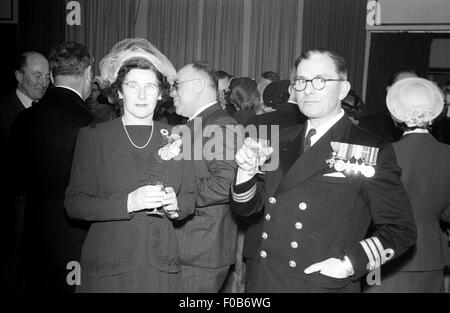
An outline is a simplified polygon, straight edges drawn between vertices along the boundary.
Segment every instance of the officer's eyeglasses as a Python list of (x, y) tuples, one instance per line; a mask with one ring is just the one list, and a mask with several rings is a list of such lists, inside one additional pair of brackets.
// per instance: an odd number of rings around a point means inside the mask
[[(136, 95), (139, 95), (142, 89), (142, 88), (137, 82), (133, 81), (129, 82), (124, 82), (123, 85), (127, 86), (128, 90), (132, 93)], [(148, 83), (143, 86), (143, 88), (144, 90), (147, 95), (152, 95), (157, 93), (158, 89), (158, 84)]]
[(313, 88), (317, 90), (321, 90), (325, 88), (325, 86), (326, 82), (331, 81), (346, 81), (343, 79), (327, 79), (320, 77), (315, 77), (312, 79), (308, 80), (304, 78), (296, 78), (292, 84), (293, 88), (297, 91), (301, 91), (305, 90), (308, 82), (310, 82)]

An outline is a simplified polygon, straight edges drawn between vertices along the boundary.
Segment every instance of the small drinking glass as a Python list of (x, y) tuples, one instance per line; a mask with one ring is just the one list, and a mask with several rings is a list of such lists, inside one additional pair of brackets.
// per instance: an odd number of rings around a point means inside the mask
[(270, 140), (264, 139), (258, 139), (256, 142), (253, 138), (248, 137), (244, 143), (256, 156), (255, 161), (254, 173), (262, 174), (266, 174), (260, 170), (261, 163), (261, 159), (264, 157), (268, 157), (271, 153), (270, 144)]
[[(162, 206), (160, 207), (151, 209), (150, 208), (148, 212), (147, 210), (146, 213), (147, 215), (151, 215), (164, 216), (165, 214), (163, 210)], [(156, 181), (152, 184), (160, 187), (160, 191), (165, 191), (165, 189), (164, 185), (162, 181)]]

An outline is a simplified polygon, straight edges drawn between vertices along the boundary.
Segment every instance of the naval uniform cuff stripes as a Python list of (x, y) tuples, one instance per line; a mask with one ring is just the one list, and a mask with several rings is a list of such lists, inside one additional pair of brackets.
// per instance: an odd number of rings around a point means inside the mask
[(369, 262), (367, 266), (367, 269), (371, 271), (374, 269), (375, 269), (375, 263), (374, 256), (373, 256), (371, 251), (369, 247), (365, 241), (364, 240), (360, 242), (360, 243), (364, 250), (369, 260)]
[(255, 185), (256, 185), (257, 179), (255, 175), (254, 177), (247, 181), (239, 184), (236, 184), (236, 177), (233, 184), (232, 185), (232, 189), (236, 194), (240, 194), (245, 192), (249, 190)]
[(256, 184), (254, 184), (248, 191), (241, 193), (236, 193), (234, 190), (234, 186), (232, 186), (232, 196), (234, 201), (239, 203), (246, 202), (250, 200), (255, 196), (256, 192)]
[(369, 262), (367, 265), (367, 270), (371, 271), (379, 267), (385, 263), (393, 257), (394, 253), (394, 249), (384, 249), (380, 241), (377, 237), (371, 237), (364, 240), (360, 241), (360, 243), (364, 250), (368, 258)]

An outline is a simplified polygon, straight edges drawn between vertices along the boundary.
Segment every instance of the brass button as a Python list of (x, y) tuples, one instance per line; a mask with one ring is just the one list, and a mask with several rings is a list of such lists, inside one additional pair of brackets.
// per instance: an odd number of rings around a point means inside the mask
[(299, 209), (301, 210), (305, 210), (307, 208), (307, 204), (305, 202), (301, 202), (300, 204), (299, 202)]
[(267, 256), (267, 252), (263, 250), (260, 251), (260, 255), (262, 258), (266, 258)]
[(298, 243), (296, 241), (292, 241), (290, 245), (291, 245), (291, 247), (295, 249), (298, 248)]
[(269, 203), (272, 204), (276, 204), (276, 198), (274, 197), (269, 197)]
[(265, 218), (268, 222), (271, 218), (271, 215), (267, 213), (265, 217)]
[(289, 261), (289, 265), (291, 268), (295, 268), (296, 266), (296, 262), (292, 260)]
[(295, 228), (298, 229), (302, 229), (303, 226), (301, 222), (296, 222), (295, 224)]
[(263, 231), (262, 236), (263, 239), (267, 239), (268, 237), (268, 235), (265, 231), (264, 233)]

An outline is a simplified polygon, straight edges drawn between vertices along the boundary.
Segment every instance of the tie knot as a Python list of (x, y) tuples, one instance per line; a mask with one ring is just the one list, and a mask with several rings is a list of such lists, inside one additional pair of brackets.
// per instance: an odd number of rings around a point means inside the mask
[(308, 132), (305, 138), (304, 142), (304, 146), (303, 153), (311, 147), (311, 137), (315, 135), (316, 133), (316, 129), (312, 128), (308, 131)]
[(37, 101), (33, 101), (31, 105), (33, 106), (37, 104)]

